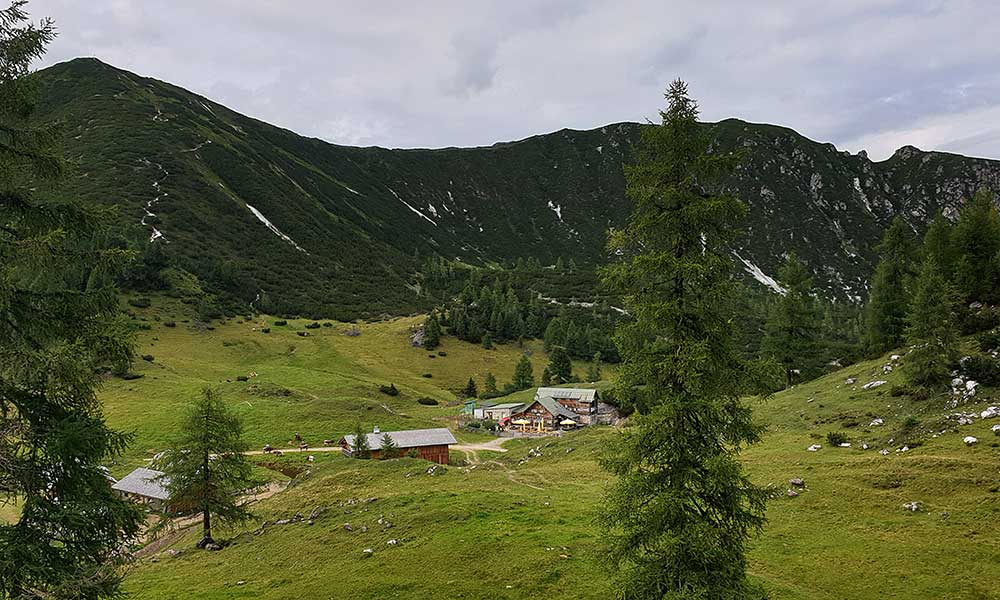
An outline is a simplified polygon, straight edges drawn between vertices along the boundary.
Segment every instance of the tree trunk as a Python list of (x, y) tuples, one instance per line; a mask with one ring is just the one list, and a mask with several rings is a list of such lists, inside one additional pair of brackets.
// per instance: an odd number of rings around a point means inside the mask
[[(211, 523), (210, 510), (206, 502), (202, 507), (203, 523), (203, 538), (198, 542), (197, 547), (201, 549), (208, 548), (210, 545), (218, 549), (211, 534)], [(209, 469), (209, 454), (205, 451), (203, 462), (203, 477), (206, 484), (210, 478)]]

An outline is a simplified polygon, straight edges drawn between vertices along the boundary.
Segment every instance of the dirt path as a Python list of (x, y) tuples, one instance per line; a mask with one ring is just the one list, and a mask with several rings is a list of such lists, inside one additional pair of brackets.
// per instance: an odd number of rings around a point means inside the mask
[[(202, 521), (202, 516), (199, 514), (172, 520), (165, 531), (158, 537), (149, 541), (135, 553), (136, 558), (155, 554), (164, 548), (170, 546), (184, 536), (190, 528), (199, 525)], [(270, 498), (287, 487), (288, 481), (272, 482), (259, 492), (242, 498), (241, 504), (248, 504)], [(155, 525), (157, 521), (149, 522), (149, 526)], [(143, 541), (149, 540), (147, 536)]]

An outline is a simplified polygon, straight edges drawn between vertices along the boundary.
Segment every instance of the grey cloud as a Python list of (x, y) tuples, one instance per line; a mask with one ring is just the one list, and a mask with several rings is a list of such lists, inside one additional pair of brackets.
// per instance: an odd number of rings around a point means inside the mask
[(567, 127), (590, 128), (613, 122), (657, 117), (665, 84), (676, 76), (686, 78), (708, 121), (731, 117), (790, 126), (807, 136), (853, 150), (869, 144), (876, 159), (904, 144), (967, 151), (1000, 158), (1000, 141), (980, 119), (1000, 112), (1000, 45), (1000, 4), (985, 0), (928, 3), (905, 0), (849, 0), (821, 4), (787, 0), (741, 3), (708, 0), (695, 4), (642, 0), (403, 1), (368, 3), (310, 0), (288, 3), (259, 0), (32, 0), (28, 7), (36, 17), (53, 16), (62, 32), (41, 66), (81, 55), (96, 56), (114, 65), (181, 85), (263, 120), (333, 142), (405, 147), (489, 144)]

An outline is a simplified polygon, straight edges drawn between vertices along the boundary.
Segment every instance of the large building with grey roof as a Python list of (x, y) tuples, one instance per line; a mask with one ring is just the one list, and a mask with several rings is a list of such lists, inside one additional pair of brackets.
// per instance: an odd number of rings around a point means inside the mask
[[(441, 464), (448, 464), (449, 445), (458, 443), (449, 429), (441, 428), (381, 432), (377, 426), (372, 432), (366, 434), (366, 439), (369, 457), (375, 459), (379, 459), (382, 453), (383, 437), (388, 435), (392, 440), (401, 455), (405, 456), (414, 451), (420, 458)], [(354, 457), (355, 435), (346, 435), (340, 439), (339, 444), (345, 456)]]

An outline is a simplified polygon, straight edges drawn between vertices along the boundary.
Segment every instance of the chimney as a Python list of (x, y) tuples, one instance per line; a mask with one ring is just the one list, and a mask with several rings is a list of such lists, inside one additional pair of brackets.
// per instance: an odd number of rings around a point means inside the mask
[(374, 426), (373, 431), (374, 434), (376, 434), (380, 433), (380, 430), (378, 426)]

